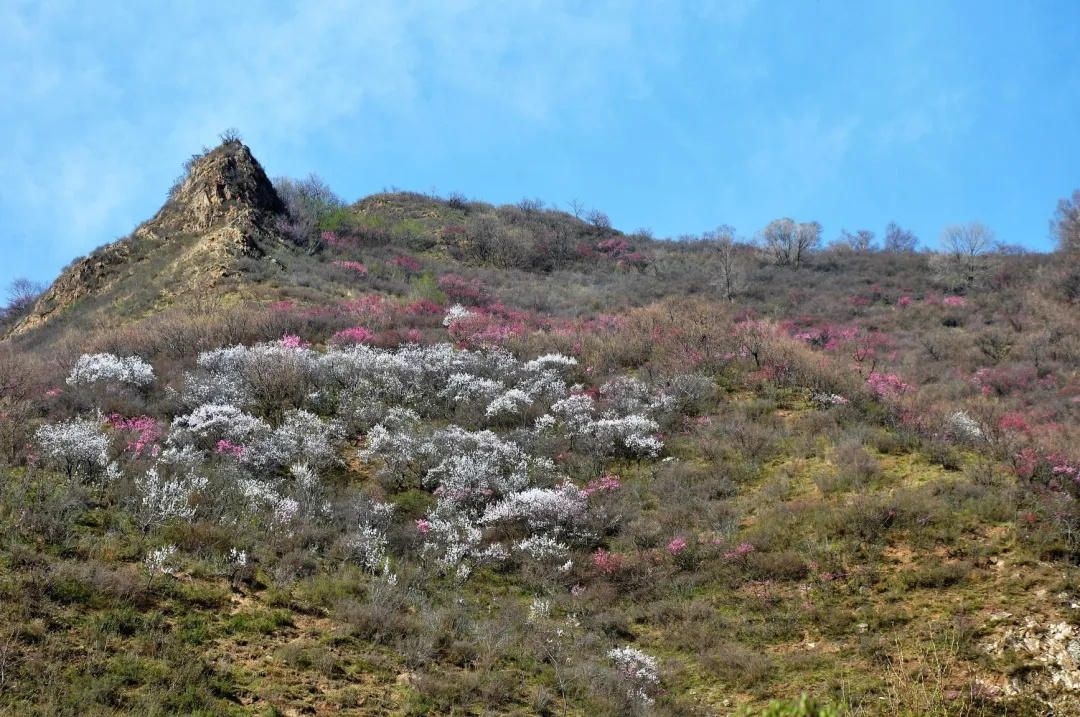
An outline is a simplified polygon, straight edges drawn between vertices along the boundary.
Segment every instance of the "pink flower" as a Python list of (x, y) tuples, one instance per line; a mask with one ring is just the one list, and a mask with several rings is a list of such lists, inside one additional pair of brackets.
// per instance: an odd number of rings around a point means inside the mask
[(285, 348), (294, 348), (305, 349), (310, 347), (310, 344), (305, 342), (297, 335), (285, 334), (279, 341), (279, 345)]
[(402, 269), (408, 272), (419, 272), (422, 267), (420, 262), (413, 257), (404, 255), (395, 257), (388, 262), (391, 265)]
[(619, 554), (609, 553), (600, 547), (593, 556), (593, 562), (600, 570), (606, 574), (612, 574), (622, 566), (622, 558)]
[(453, 301), (467, 305), (478, 306), (484, 306), (490, 303), (491, 298), (482, 282), (478, 279), (469, 280), (453, 274), (445, 274), (437, 280), (438, 287)]
[(734, 551), (725, 553), (724, 558), (730, 560), (745, 558), (744, 557), (755, 550), (754, 546), (752, 544), (744, 542), (739, 545)]
[(687, 542), (682, 538), (675, 538), (668, 544), (667, 549), (670, 554), (677, 555), (687, 547)]
[(368, 270), (366, 266), (358, 262), (352, 261), (335, 261), (334, 265), (350, 270), (361, 276), (365, 276), (368, 274)]
[(911, 387), (897, 376), (892, 374), (881, 374), (873, 371), (866, 380), (871, 389), (880, 397), (892, 396), (902, 394)]
[(334, 231), (326, 231), (319, 234), (322, 241), (331, 246), (340, 248), (345, 246), (350, 242), (344, 238), (339, 237)]
[(147, 447), (154, 444), (151, 450), (160, 451), (160, 447), (153, 443), (162, 437), (163, 431), (152, 417), (143, 416), (126, 419), (115, 413), (109, 416), (107, 420), (116, 431), (129, 431), (134, 433), (134, 440), (127, 440), (126, 449), (133, 452), (136, 457), (140, 456)]
[(421, 535), (426, 535), (430, 532), (431, 528), (430, 522), (424, 519), (416, 519), (415, 523), (417, 530)]
[(964, 297), (958, 296), (949, 296), (942, 299), (942, 304), (951, 307), (964, 307), (966, 304)]
[(57, 387), (55, 387), (50, 389), (45, 392), (45, 396), (52, 398), (63, 394), (63, 390)]
[(224, 439), (217, 442), (216, 453), (228, 455), (238, 458), (242, 456), (245, 450), (244, 446), (231, 443), (230, 441)]
[(902, 308), (909, 307), (912, 303), (912, 298), (909, 296), (904, 296), (897, 300), (897, 305)]
[(422, 299), (405, 306), (405, 312), (411, 315), (434, 314), (438, 314), (444, 311), (442, 307), (430, 300), (426, 299)]
[(618, 257), (631, 251), (633, 247), (626, 239), (613, 238), (601, 241), (597, 245), (597, 249), (602, 252), (610, 255), (614, 257)]
[(332, 336), (332, 341), (339, 343), (350, 343), (354, 344), (365, 343), (369, 343), (374, 340), (375, 334), (367, 328), (361, 326), (357, 326), (352, 328), (343, 330), (336, 333)]
[(600, 478), (590, 481), (581, 491), (582, 494), (588, 496), (594, 493), (610, 491), (618, 489), (621, 485), (619, 476), (613, 475), (605, 475)]

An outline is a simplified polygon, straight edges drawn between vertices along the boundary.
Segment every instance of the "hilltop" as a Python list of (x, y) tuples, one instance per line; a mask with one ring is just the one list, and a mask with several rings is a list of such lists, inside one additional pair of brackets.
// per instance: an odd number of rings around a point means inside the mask
[(13, 331), (16, 336), (65, 319), (82, 325), (99, 325), (141, 318), (189, 297), (229, 286), (227, 280), (237, 275), (244, 259), (276, 261), (272, 256), (288, 249), (274, 225), (286, 208), (262, 168), (246, 146), (234, 139), (193, 159), (186, 168), (186, 176), (171, 190), (169, 200), (153, 218), (139, 226), (131, 235), (73, 262), (38, 300), (29, 315)]
[(613, 228), (602, 211), (562, 211), (532, 198), (510, 206), (390, 190), (347, 204), (316, 178), (270, 180), (246, 145), (233, 138), (192, 158), (163, 208), (131, 235), (76, 262), (41, 297), (10, 313), (20, 320), (0, 351), (0, 710), (13, 714), (291, 714), (804, 715), (1072, 715), (1080, 692), (1080, 346), (1077, 272), (1064, 255), (1033, 255), (989, 245), (969, 256), (872, 248), (865, 234), (821, 248), (819, 225), (777, 219), (751, 244), (726, 227), (672, 242)]

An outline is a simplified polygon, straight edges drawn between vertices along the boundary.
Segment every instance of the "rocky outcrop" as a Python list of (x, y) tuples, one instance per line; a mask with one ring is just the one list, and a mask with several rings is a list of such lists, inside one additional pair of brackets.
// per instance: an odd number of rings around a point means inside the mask
[(202, 233), (223, 225), (264, 233), (271, 228), (267, 222), (285, 211), (284, 205), (261, 166), (253, 156), (249, 148), (238, 141), (230, 141), (192, 162), (187, 175), (171, 192), (170, 200), (155, 217), (139, 230), (186, 234)]
[(87, 299), (124, 290), (127, 283), (157, 284), (160, 292), (172, 297), (211, 290), (219, 279), (235, 272), (240, 258), (261, 258), (269, 246), (282, 241), (274, 225), (286, 209), (267, 175), (248, 147), (235, 139), (192, 159), (185, 177), (171, 190), (169, 200), (154, 217), (137, 228), (130, 236), (102, 248), (70, 265), (37, 302), (31, 314), (15, 328), (13, 335), (31, 331)]
[(1080, 704), (1080, 633), (1074, 625), (1061, 621), (1049, 621), (1030, 616), (1017, 620), (1008, 612), (990, 616), (990, 635), (982, 642), (982, 647), (989, 655), (1023, 665), (1024, 669), (1014, 670), (1004, 687), (1004, 695), (1009, 696), (1023, 695), (1034, 697), (1048, 705), (1060, 709), (1071, 707), (1057, 714), (1078, 714), (1071, 709)]

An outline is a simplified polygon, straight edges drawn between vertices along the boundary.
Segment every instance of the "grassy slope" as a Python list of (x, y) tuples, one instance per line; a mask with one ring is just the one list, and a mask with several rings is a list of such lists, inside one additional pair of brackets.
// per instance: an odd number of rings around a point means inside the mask
[[(1044, 620), (1062, 621), (1061, 607), (1047, 597), (1068, 588), (1071, 571), (1045, 561), (1017, 539), (1018, 526), (995, 505), (1009, 484), (979, 487), (968, 475), (930, 464), (924, 455), (898, 449), (869, 456), (880, 466), (846, 484), (826, 478), (853, 472), (835, 463), (835, 444), (812, 431), (820, 414), (793, 393), (764, 408), (757, 398), (748, 403), (760, 423), (779, 416), (787, 434), (757, 474), (746, 477), (733, 501), (714, 498), (718, 485), (692, 434), (673, 442), (671, 452), (685, 468), (623, 465), (625, 501), (641, 503), (640, 525), (704, 530), (718, 508), (735, 516), (742, 535), (761, 547), (743, 563), (722, 558), (723, 549), (692, 544), (677, 560), (648, 560), (610, 576), (585, 573), (588, 587), (581, 599), (556, 599), (557, 611), (572, 611), (590, 626), (619, 636), (662, 658), (666, 704), (724, 712), (805, 691), (844, 701), (860, 714), (1002, 714), (971, 696), (974, 682), (1003, 688), (1013, 665), (993, 659), (978, 648), (994, 613), (1037, 614)], [(101, 714), (206, 709), (213, 713), (368, 714), (482, 713), (531, 714), (537, 693), (552, 686), (553, 675), (530, 654), (520, 629), (500, 646), (483, 624), (519, 619), (534, 595), (527, 584), (511, 576), (486, 571), (461, 588), (445, 585), (447, 601), (457, 595), (477, 622), (464, 631), (437, 624), (428, 647), (407, 644), (424, 633), (409, 608), (375, 613), (370, 578), (325, 560), (323, 574), (271, 590), (266, 574), (231, 586), (213, 564), (190, 560), (173, 576), (159, 576), (147, 587), (139, 537), (115, 532), (116, 513), (92, 510), (80, 518), (76, 545), (61, 550), (8, 537), (5, 552), (2, 655), (6, 684), (4, 702), (10, 710)], [(888, 505), (902, 515), (893, 525), (860, 523), (858, 516)], [(180, 545), (213, 540), (195, 528), (174, 533)], [(587, 697), (578, 694), (569, 713), (591, 715)], [(792, 555), (816, 557), (817, 572)], [(680, 494), (697, 499), (688, 505), (665, 499)]]

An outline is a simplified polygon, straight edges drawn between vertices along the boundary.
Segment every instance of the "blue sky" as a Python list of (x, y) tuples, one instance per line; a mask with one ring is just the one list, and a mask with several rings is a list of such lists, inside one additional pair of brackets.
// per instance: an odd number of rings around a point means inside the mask
[(1049, 249), (1047, 222), (1058, 199), (1079, 186), (1080, 3), (990, 0), (980, 2), (795, 0), (586, 1), (374, 0), (274, 3), (0, 0), (0, 281), (0, 287), (18, 275), (49, 281), (73, 258), (126, 234), (157, 210), (184, 159), (235, 126), (272, 176), (318, 173), (349, 201), (388, 187), (459, 193), (499, 204), (536, 196), (565, 207), (573, 197), (606, 211), (619, 229), (651, 228), (658, 237), (694, 234), (727, 222), (747, 236), (778, 216), (822, 222), (828, 240), (845, 228), (878, 231), (894, 218), (933, 246), (944, 224), (982, 219), (1006, 242)]

